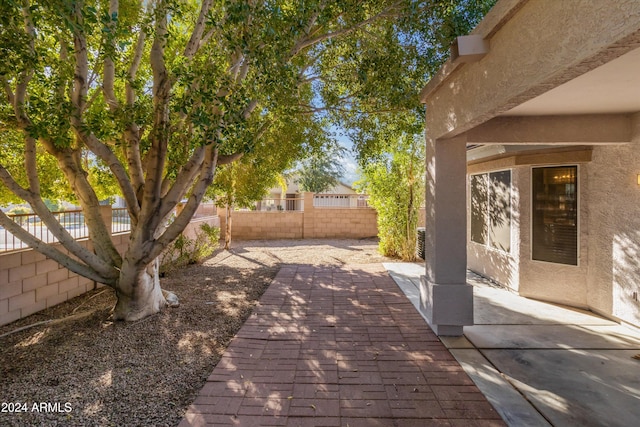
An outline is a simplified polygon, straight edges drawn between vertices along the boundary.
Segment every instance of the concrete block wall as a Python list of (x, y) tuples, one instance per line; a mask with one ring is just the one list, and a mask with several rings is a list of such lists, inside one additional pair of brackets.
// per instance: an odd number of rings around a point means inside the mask
[[(271, 212), (251, 211), (249, 212), (239, 211), (232, 214), (232, 238), (240, 240), (267, 239), (299, 239), (303, 238), (303, 223), (305, 216), (302, 211), (282, 212)], [(226, 216), (220, 216), (221, 228), (221, 237), (224, 237), (224, 232), (226, 224)]]
[(201, 217), (192, 219), (183, 232), (185, 236), (191, 239), (196, 239), (197, 235), (201, 232), (200, 228), (203, 223), (206, 223), (214, 227), (220, 227), (220, 220), (218, 216), (211, 216), (207, 217)]
[[(0, 325), (4, 325), (42, 310), (56, 305), (80, 295), (96, 287), (95, 282), (71, 272), (53, 260), (46, 257), (35, 250), (29, 249), (23, 251), (7, 253), (0, 255)], [(129, 233), (112, 236), (119, 251), (123, 252), (128, 242)], [(90, 241), (84, 240), (80, 243), (90, 247)]]
[[(257, 211), (234, 211), (232, 215), (232, 238), (237, 240), (324, 238), (364, 238), (377, 236), (377, 212), (372, 208), (349, 208), (313, 207), (313, 193), (304, 193), (304, 211), (275, 211), (271, 212)], [(217, 210), (220, 217), (221, 232), (223, 236), (226, 223), (226, 210), (222, 208)]]
[(310, 222), (305, 214), (305, 238), (363, 238), (374, 237), (378, 235), (377, 224), (377, 214), (375, 210), (371, 208), (354, 209), (344, 208), (315, 208), (312, 217)]
[[(53, 260), (32, 249), (28, 249), (17, 252), (0, 254), (0, 326), (14, 321), (66, 301), (91, 290), (101, 285), (71, 272)], [(218, 217), (201, 217), (192, 220), (186, 227), (184, 233), (189, 237), (193, 239), (203, 221), (215, 226), (221, 225)], [(112, 239), (118, 251), (123, 254), (128, 246), (129, 232), (113, 235)], [(109, 228), (111, 223), (111, 207), (107, 206), (102, 213)], [(86, 247), (91, 247), (91, 242), (85, 239), (79, 242)]]

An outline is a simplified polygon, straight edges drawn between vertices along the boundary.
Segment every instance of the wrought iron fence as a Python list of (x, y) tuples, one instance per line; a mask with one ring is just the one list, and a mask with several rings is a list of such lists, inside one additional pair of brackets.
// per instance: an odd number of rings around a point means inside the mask
[(112, 208), (112, 233), (114, 234), (127, 232), (131, 231), (131, 220), (127, 208)]
[[(29, 214), (8, 214), (9, 217), (32, 235), (46, 243), (53, 243), (59, 241), (36, 214), (31, 213)], [(53, 212), (53, 214), (59, 222), (69, 233), (75, 239), (79, 239), (88, 237), (88, 231), (84, 219), (84, 213), (80, 210), (69, 210), (71, 211)], [(5, 229), (0, 227), (0, 252), (3, 252), (27, 248), (27, 245)]]
[[(30, 213), (28, 214), (7, 214), (11, 219), (31, 234), (46, 243), (56, 243), (58, 240), (42, 221), (37, 214)], [(59, 222), (69, 233), (75, 239), (79, 239), (88, 238), (88, 230), (82, 210), (71, 210), (67, 211), (53, 212), (53, 214)], [(127, 232), (131, 230), (131, 223), (127, 208), (114, 208), (112, 211), (112, 232), (114, 234)], [(0, 252), (5, 252), (29, 248), (27, 244), (23, 242), (7, 230), (0, 226)]]

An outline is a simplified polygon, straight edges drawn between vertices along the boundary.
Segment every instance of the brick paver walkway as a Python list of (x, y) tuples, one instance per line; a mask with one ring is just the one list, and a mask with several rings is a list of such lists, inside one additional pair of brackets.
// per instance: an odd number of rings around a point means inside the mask
[(260, 304), (233, 340), (179, 426), (367, 426), (503, 426), (502, 420), (417, 312), (381, 264), (362, 265), (336, 267), (287, 266), (281, 269), (272, 284), (260, 300)]

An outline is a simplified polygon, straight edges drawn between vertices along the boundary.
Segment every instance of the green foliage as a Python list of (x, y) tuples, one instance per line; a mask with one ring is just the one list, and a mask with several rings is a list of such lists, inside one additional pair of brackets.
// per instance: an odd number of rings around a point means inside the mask
[(246, 154), (238, 161), (220, 168), (217, 172), (215, 181), (208, 191), (208, 196), (216, 199), (218, 206), (224, 206), (229, 205), (243, 207), (248, 207), (265, 196), (270, 188), (282, 184), (282, 175), (284, 171), (291, 168), (296, 160), (307, 155), (308, 152), (322, 152), (322, 144), (328, 143), (324, 126), (308, 115), (296, 115), (285, 121), (275, 121), (263, 135), (254, 145), (254, 149)]
[(340, 178), (344, 175), (344, 167), (340, 161), (345, 152), (345, 149), (335, 144), (331, 144), (328, 148), (313, 153), (301, 162), (301, 166), (297, 172), (297, 182), (303, 191), (315, 193), (324, 193), (339, 183)]
[(371, 29), (354, 45), (346, 41), (338, 41), (328, 46), (334, 55), (323, 63), (323, 72), (332, 77), (329, 81), (340, 80), (340, 85), (323, 85), (322, 92), (325, 99), (338, 99), (353, 94), (349, 99), (349, 109), (331, 109), (330, 116), (333, 123), (346, 130), (354, 146), (360, 168), (364, 177), (360, 189), (371, 196), (369, 203), (378, 211), (380, 249), (386, 255), (412, 261), (415, 257), (415, 242), (419, 206), (424, 202), (424, 110), (417, 98), (420, 90), (440, 68), (449, 55), (449, 47), (456, 36), (468, 34), (497, 0), (445, 0), (433, 2), (413, 1), (408, 8), (413, 12), (403, 14), (394, 22)]
[(14, 207), (8, 211), (8, 214), (13, 215), (18, 215), (29, 214), (33, 212), (30, 208), (22, 206), (17, 206), (15, 207)]
[(48, 209), (52, 212), (58, 212), (62, 210), (62, 205), (61, 205), (59, 200), (56, 200), (44, 199), (44, 202)]
[[(329, 147), (332, 139), (327, 130), (336, 125), (349, 130), (361, 164), (384, 161), (394, 144), (422, 130), (422, 110), (417, 100), (418, 91), (443, 61), (452, 37), (466, 33), (495, 0), (326, 0), (220, 1), (212, 2), (161, 0), (146, 3), (136, 0), (71, 2), (60, 0), (42, 2), (7, 0), (0, 2), (0, 82), (4, 92), (0, 100), (0, 203), (15, 203), (24, 197), (36, 211), (43, 210), (42, 199), (77, 201), (85, 212), (94, 251), (90, 256), (63, 234), (60, 242), (69, 252), (40, 246), (51, 257), (95, 281), (117, 287), (121, 277), (137, 277), (122, 270), (147, 265), (176, 239), (178, 256), (190, 262), (191, 244), (180, 235), (218, 172), (211, 194), (241, 206), (259, 198), (277, 181), (278, 175), (321, 147)], [(116, 194), (125, 198), (131, 219), (132, 236), (124, 264), (99, 213), (99, 201)], [(183, 199), (186, 207), (167, 227), (164, 218)], [(221, 164), (243, 156), (238, 164), (217, 168), (216, 158)], [(314, 165), (315, 170), (331, 170), (331, 163)], [(38, 236), (28, 238), (36, 247)], [(9, 219), (0, 215), (0, 222), (8, 224)]]
[(419, 209), (424, 199), (424, 145), (420, 137), (409, 134), (400, 134), (392, 141), (387, 141), (388, 154), (377, 159), (362, 168), (363, 180), (356, 184), (359, 189), (369, 195), (369, 205), (376, 209), (378, 216), (379, 247), (382, 254), (407, 261), (414, 261), (416, 257), (416, 237)]
[(387, 134), (402, 132), (420, 134), (424, 133), (424, 108), (418, 100), (419, 92), (440, 68), (449, 55), (449, 49), (456, 36), (468, 34), (489, 10), (497, 0), (443, 0), (439, 1), (411, 1), (406, 11), (393, 21), (359, 33), (357, 42), (347, 39), (336, 40), (329, 44), (320, 68), (323, 78), (319, 84), (323, 98), (330, 104), (342, 99), (349, 100), (346, 105), (330, 109), (329, 115), (332, 123), (346, 130), (354, 146), (354, 150), (361, 166), (386, 152)]
[[(153, 71), (149, 60), (154, 31), (154, 19), (164, 13), (169, 16), (164, 57), (172, 85), (168, 114), (171, 121), (165, 169), (166, 177), (173, 180), (196, 147), (215, 141), (223, 154), (242, 152), (255, 155), (244, 163), (248, 174), (266, 176), (268, 181), (306, 155), (304, 145), (314, 144), (324, 133), (326, 119), (353, 131), (352, 137), (363, 159), (379, 150), (368, 133), (372, 113), (412, 110), (420, 115), (416, 93), (446, 57), (450, 41), (458, 34), (466, 34), (496, 0), (384, 1), (308, 1), (298, 4), (286, 1), (264, 2), (215, 2), (206, 18), (207, 41), (193, 58), (187, 59), (182, 53), (199, 12), (200, 2), (159, 2), (149, 7), (150, 14), (145, 13), (146, 4), (132, 0), (121, 1), (119, 12), (110, 14), (104, 1), (89, 1), (81, 5), (82, 21), (73, 15), (75, 6), (63, 1), (35, 3), (28, 10), (37, 35), (33, 40), (24, 29), (23, 2), (5, 1), (0, 9), (0, 73), (13, 88), (24, 73), (32, 67), (27, 112), (31, 124), (25, 133), (17, 124), (14, 112), (6, 102), (0, 102), (1, 143), (5, 156), (0, 162), (24, 186), (24, 164), (19, 161), (25, 135), (53, 142), (56, 147), (76, 147), (82, 144), (73, 130), (70, 118), (75, 114), (69, 94), (74, 82), (73, 32), (79, 30), (87, 39), (87, 65), (93, 73), (87, 95), (88, 103), (82, 119), (83, 129), (111, 146), (122, 162), (126, 163), (123, 150), (129, 142), (124, 133), (132, 123), (141, 130), (140, 152), (146, 155), (154, 135)], [(39, 161), (44, 197), (76, 200), (74, 193), (54, 161), (43, 149)], [(90, 155), (86, 155), (85, 168), (99, 200), (122, 192), (106, 165)], [(114, 90), (120, 105), (111, 108), (102, 92), (103, 64), (107, 57), (116, 63)], [(134, 77), (128, 74), (140, 32), (147, 33), (139, 67)], [(0, 186), (0, 200), (6, 203), (18, 201), (4, 186)], [(271, 133), (280, 133), (279, 144), (260, 142)], [(137, 92), (132, 103), (125, 102), (127, 85)], [(252, 101), (259, 105), (254, 114), (245, 114)], [(249, 194), (265, 190), (252, 185)], [(238, 192), (236, 200), (245, 198)]]
[(165, 252), (162, 257), (160, 268), (160, 273), (164, 275), (181, 268), (187, 265), (199, 263), (211, 255), (219, 246), (220, 232), (220, 228), (204, 223), (200, 225), (200, 230), (196, 231), (196, 235), (195, 239), (191, 239), (182, 233)]

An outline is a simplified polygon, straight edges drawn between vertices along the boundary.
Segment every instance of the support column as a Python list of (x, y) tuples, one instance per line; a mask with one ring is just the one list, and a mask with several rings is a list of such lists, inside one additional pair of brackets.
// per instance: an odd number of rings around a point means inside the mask
[(438, 336), (458, 336), (463, 334), (463, 325), (473, 325), (473, 288), (466, 281), (466, 139), (462, 137), (446, 140), (432, 140), (427, 136), (426, 160), (427, 164), (426, 196), (425, 275), (421, 277), (421, 308), (425, 314), (431, 327)]

